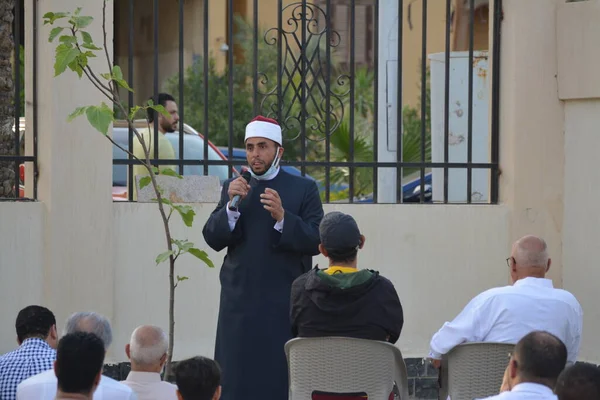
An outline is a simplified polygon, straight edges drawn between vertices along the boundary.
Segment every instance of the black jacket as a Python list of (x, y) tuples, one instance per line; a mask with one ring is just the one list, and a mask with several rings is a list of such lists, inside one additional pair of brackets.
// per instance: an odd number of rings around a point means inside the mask
[(363, 270), (353, 273), (327, 275), (316, 267), (295, 280), (291, 292), (291, 314), (292, 332), (293, 336), (306, 337), (339, 336), (385, 341), (394, 343), (398, 340), (403, 324), (403, 311), (396, 291), (392, 283), (375, 271)]

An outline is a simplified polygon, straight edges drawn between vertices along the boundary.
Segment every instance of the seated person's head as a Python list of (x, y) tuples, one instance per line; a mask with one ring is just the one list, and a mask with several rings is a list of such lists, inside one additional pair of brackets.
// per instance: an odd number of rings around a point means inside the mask
[(165, 365), (167, 357), (168, 341), (167, 335), (160, 327), (148, 325), (142, 325), (135, 329), (131, 337), (129, 344), (127, 344), (125, 350), (127, 355), (131, 362), (131, 367), (132, 371), (160, 373)]
[(46, 341), (52, 348), (56, 348), (58, 337), (56, 326), (56, 322), (54, 314), (47, 308), (35, 305), (31, 305), (21, 310), (16, 319), (15, 325), (17, 336), (17, 342), (20, 344), (27, 339), (36, 338)]
[(511, 278), (513, 283), (520, 279), (529, 277), (544, 278), (551, 265), (551, 261), (547, 249), (547, 243), (541, 238), (530, 234), (519, 239), (513, 244), (509, 263)]
[(321, 243), (319, 247), (320, 252), (330, 260), (330, 264), (335, 265), (342, 265), (355, 264), (358, 250), (363, 248), (365, 241), (365, 237), (361, 234), (356, 222), (352, 216), (336, 211), (326, 214), (322, 220), (319, 228)]
[(535, 383), (545, 385), (553, 389), (557, 379), (567, 363), (567, 349), (563, 342), (555, 336), (547, 332), (538, 331), (534, 331), (523, 337), (517, 344), (508, 366), (508, 376), (509, 386), (511, 389), (519, 383)]
[(221, 376), (220, 368), (216, 362), (208, 358), (198, 356), (186, 360), (180, 361), (175, 368), (175, 380), (178, 388), (177, 393), (179, 400), (216, 400), (220, 399), (221, 393), (221, 388), (220, 384)]
[(555, 393), (560, 400), (596, 400), (600, 399), (600, 368), (592, 364), (586, 363), (577, 363), (564, 370), (559, 377), (555, 389)]
[(100, 381), (105, 354), (104, 342), (93, 333), (78, 332), (71, 334), (67, 334), (59, 341), (57, 351), (57, 357), (54, 365), (54, 369), (58, 383), (58, 398), (67, 395), (79, 394), (89, 396), (94, 392)]

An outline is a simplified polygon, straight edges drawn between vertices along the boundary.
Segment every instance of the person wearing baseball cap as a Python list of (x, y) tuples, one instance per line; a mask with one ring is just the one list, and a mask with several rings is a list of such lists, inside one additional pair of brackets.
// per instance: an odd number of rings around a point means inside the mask
[(376, 271), (367, 269), (357, 270), (358, 251), (364, 247), (365, 239), (352, 216), (337, 211), (326, 214), (319, 227), (321, 242), (319, 249), (322, 254), (329, 259), (329, 268), (323, 269), (315, 268), (295, 280), (292, 286), (291, 303), (291, 316), (293, 335), (300, 337), (340, 336), (385, 341), (395, 343), (399, 338), (403, 324), (403, 310), (397, 293), (392, 283)]
[(319, 224), (324, 214), (316, 182), (306, 178), (289, 174), (279, 167), (279, 163), (284, 152), (281, 127), (274, 119), (258, 116), (246, 126), (245, 145), (250, 174), (225, 182), (220, 201), (204, 226), (203, 234), (207, 244), (216, 251), (228, 248), (220, 273), (221, 292), (215, 351), (215, 359), (223, 369), (222, 400), (257, 400), (265, 398), (265, 387), (271, 400), (288, 398), (288, 378), (284, 344), (292, 338), (289, 316), (290, 289), (294, 279), (312, 268), (312, 256), (319, 254)]

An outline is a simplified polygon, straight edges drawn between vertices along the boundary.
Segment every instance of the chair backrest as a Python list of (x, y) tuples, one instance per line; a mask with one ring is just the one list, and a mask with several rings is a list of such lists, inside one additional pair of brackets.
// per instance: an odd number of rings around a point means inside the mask
[(515, 345), (503, 343), (467, 343), (457, 346), (444, 356), (442, 364), (441, 377), (440, 399), (446, 400), (449, 395), (452, 400), (471, 400), (477, 398), (483, 398), (498, 394), (509, 359), (508, 355), (513, 350)]
[(299, 338), (293, 339), (286, 343), (285, 350), (288, 362), (290, 393), (289, 400), (311, 400), (313, 391), (320, 391), (332, 393), (351, 393), (366, 392), (369, 400), (388, 400), (396, 383), (401, 400), (408, 400), (408, 382), (406, 368), (401, 352), (398, 348), (390, 343), (370, 340), (339, 337), (324, 337), (320, 338)]

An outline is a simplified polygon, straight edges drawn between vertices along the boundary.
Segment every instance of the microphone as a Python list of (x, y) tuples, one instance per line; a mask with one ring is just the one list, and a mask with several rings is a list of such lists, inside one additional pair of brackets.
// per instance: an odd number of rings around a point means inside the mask
[[(237, 211), (238, 207), (238, 203), (242, 200), (240, 195), (235, 195), (231, 201), (229, 205), (229, 210), (232, 211)], [(249, 183), (251, 179), (251, 175), (249, 171), (245, 170), (240, 177), (244, 178), (247, 183)]]

